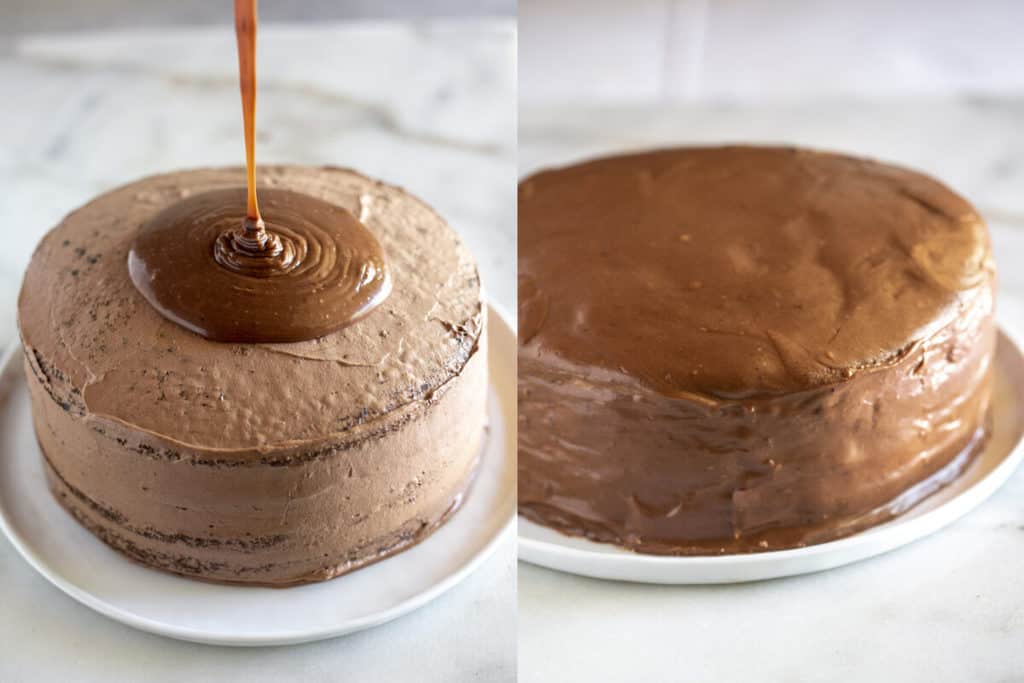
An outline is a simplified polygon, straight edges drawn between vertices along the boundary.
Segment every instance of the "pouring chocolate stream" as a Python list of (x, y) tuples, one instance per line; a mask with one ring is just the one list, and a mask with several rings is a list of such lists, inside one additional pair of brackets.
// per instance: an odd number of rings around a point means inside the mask
[(382, 247), (370, 231), (345, 208), (294, 191), (262, 188), (263, 211), (257, 195), (255, 159), (256, 47), (257, 13), (255, 0), (235, 0), (235, 11), (246, 156), (247, 188), (216, 188), (181, 200), (160, 213), (142, 227), (129, 252), (128, 267), (135, 287), (163, 316), (211, 340), (229, 342), (292, 342), (318, 338), (352, 323), (367, 315), (388, 296), (392, 283)]

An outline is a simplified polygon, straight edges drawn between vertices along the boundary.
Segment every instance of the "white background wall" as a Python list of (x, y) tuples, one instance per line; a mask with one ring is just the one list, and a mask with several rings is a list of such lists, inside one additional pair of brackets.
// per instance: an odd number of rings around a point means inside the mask
[[(4, 36), (41, 31), (75, 31), (133, 27), (218, 24), (231, 17), (233, 9), (230, 0), (0, 0), (0, 51), (4, 46)], [(513, 17), (516, 11), (516, 0), (259, 0), (259, 15), (263, 22), (319, 22), (335, 20), (366, 19), (455, 18), (492, 16)]]
[(1024, 2), (1018, 0), (581, 0), (519, 0), (520, 99), (526, 105), (556, 101), (737, 101), (802, 99), (808, 97), (842, 97), (909, 96), (967, 92), (980, 95), (1024, 94)]

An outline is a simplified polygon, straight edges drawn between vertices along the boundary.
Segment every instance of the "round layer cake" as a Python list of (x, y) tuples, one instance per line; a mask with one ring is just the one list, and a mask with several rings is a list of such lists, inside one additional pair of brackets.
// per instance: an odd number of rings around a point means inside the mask
[(996, 327), (993, 321), (995, 275), (986, 227), (970, 204), (936, 181), (909, 170), (846, 156), (788, 148), (725, 147), (675, 149), (602, 159), (536, 174), (521, 183), (519, 205), (519, 504), (522, 515), (564, 532), (655, 554), (720, 554), (796, 547), (842, 537), (903, 512), (959, 475), (986, 441)]
[(105, 542), (144, 564), (195, 578), (232, 583), (286, 585), (330, 579), (404, 549), (426, 537), (455, 511), (471, 483), (484, 433), (486, 386), (485, 316), (476, 266), (467, 250), (436, 212), (403, 191), (340, 168), (279, 167), (262, 169), (259, 185), (302, 192), (346, 209), (363, 222), (384, 247), (393, 280), (393, 292), (376, 310), (348, 327), (313, 341), (267, 344), (213, 343), (162, 317), (132, 285), (126, 263), (129, 246), (143, 224), (166, 207), (201, 192), (246, 185), (241, 169), (192, 170), (148, 178), (105, 194), (71, 214), (40, 243), (27, 272), (19, 301), (19, 319), (36, 431), (52, 489), (65, 509)]

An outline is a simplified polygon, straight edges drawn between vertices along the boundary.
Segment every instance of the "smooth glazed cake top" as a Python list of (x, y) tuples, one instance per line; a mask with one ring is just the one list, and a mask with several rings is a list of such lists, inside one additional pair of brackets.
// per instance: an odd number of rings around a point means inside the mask
[(105, 194), (71, 214), (41, 242), (29, 266), (19, 302), (19, 324), (26, 348), (63, 373), (78, 392), (66, 398), (72, 411), (104, 416), (192, 448), (224, 452), (289, 447), (354, 430), (401, 406), (428, 399), (433, 391), (457, 375), (476, 349), (483, 318), (478, 275), (474, 261), (452, 230), (426, 205), (401, 190), (340, 168), (264, 167), (258, 177), (260, 186), (298, 191), (345, 208), (370, 229), (386, 251), (393, 279), (393, 292), (377, 310), (347, 328), (312, 341), (275, 344), (239, 344), (211, 342), (160, 316), (131, 284), (126, 263), (129, 245), (141, 226), (161, 210), (192, 195), (221, 188), (245, 187), (243, 169), (193, 170), (151, 177)]
[(521, 183), (519, 201), (520, 343), (530, 356), (623, 374), (665, 394), (734, 398), (790, 392), (841, 381), (862, 369), (894, 362), (915, 342), (952, 320), (960, 293), (987, 283), (993, 272), (987, 231), (971, 205), (935, 180), (899, 167), (840, 155), (787, 148), (735, 147), (676, 149), (600, 159), (534, 175)]

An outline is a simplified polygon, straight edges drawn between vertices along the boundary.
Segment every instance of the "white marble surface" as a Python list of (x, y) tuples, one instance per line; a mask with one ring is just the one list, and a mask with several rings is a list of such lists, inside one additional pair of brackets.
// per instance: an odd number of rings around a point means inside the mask
[[(491, 21), (262, 27), (259, 46), (260, 94), (257, 129), (260, 161), (347, 165), (405, 187), (435, 206), (463, 236), (479, 260), (484, 282), (494, 301), (511, 311), (514, 303), (515, 39), (512, 21)], [(0, 112), (0, 220), (5, 247), (0, 253), (0, 343), (15, 339), (14, 310), (21, 274), (38, 239), (65, 214), (99, 192), (146, 174), (189, 166), (235, 164), (243, 161), (233, 33), (228, 23), (220, 27), (13, 38), (10, 53), (0, 57), (0, 81), (8, 95)], [(305, 646), (242, 651), (186, 644), (140, 633), (96, 615), (49, 586), (20, 559), (6, 540), (0, 538), (0, 681), (338, 681), (507, 681), (515, 679), (516, 616), (514, 544), (511, 537), (478, 572), (435, 602), (399, 621), (353, 636)]]
[[(684, 681), (691, 683), (766, 681), (792, 683), (947, 683), (1009, 683), (1024, 680), (1024, 468), (992, 498), (961, 521), (934, 536), (878, 558), (816, 575), (734, 586), (670, 587), (603, 582), (519, 564), (519, 677), (525, 683), (548, 681)], [(1024, 99), (992, 100), (937, 98), (883, 102), (824, 102), (763, 107), (528, 107), (520, 113), (520, 165), (523, 172), (610, 151), (673, 144), (731, 141), (793, 142), (866, 154), (924, 169), (943, 179), (974, 201), (991, 222), (1003, 296), (1024, 299)]]

